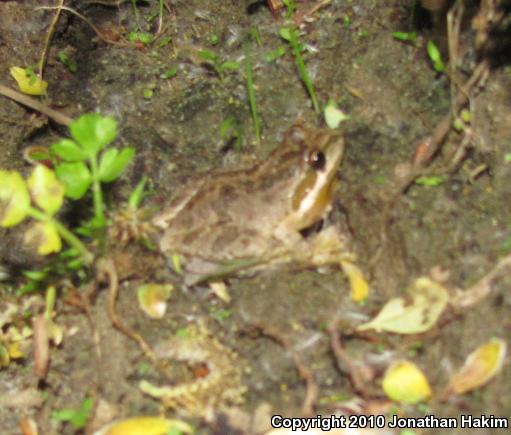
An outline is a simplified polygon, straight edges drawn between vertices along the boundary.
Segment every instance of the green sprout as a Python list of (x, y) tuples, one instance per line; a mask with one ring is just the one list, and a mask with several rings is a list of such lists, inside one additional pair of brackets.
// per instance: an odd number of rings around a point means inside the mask
[(104, 150), (117, 136), (117, 123), (112, 117), (104, 117), (96, 113), (83, 115), (70, 124), (70, 132), (73, 139), (62, 139), (51, 146), (51, 151), (65, 162), (56, 165), (56, 174), (65, 187), (65, 196), (75, 200), (82, 198), (88, 189), (92, 186), (94, 217), (91, 223), (93, 228), (102, 228), (106, 227), (105, 208), (101, 184), (111, 182), (118, 178), (133, 159), (135, 151), (132, 147), (126, 147), (121, 149), (111, 148)]
[(234, 149), (238, 151), (241, 149), (242, 138), (243, 132), (242, 126), (239, 120), (233, 116), (227, 116), (221, 124), (219, 130), (220, 135), (222, 139), (228, 142), (234, 141)]
[(265, 60), (268, 62), (272, 62), (281, 57), (285, 55), (286, 51), (285, 47), (284, 46), (280, 46), (275, 49), (265, 54)]
[(127, 37), (128, 41), (133, 42), (138, 42), (144, 45), (149, 45), (154, 39), (153, 35), (152, 34), (136, 30), (137, 31), (132, 31), (128, 33)]
[(62, 246), (61, 238), (78, 251), (85, 263), (90, 263), (94, 258), (81, 241), (53, 216), (61, 209), (64, 198), (64, 186), (57, 178), (54, 172), (43, 165), (38, 164), (26, 182), (17, 171), (8, 171), (0, 170), (0, 227), (8, 227), (15, 226), (22, 222), (26, 217), (30, 217), (37, 221), (25, 234), (25, 243), (36, 245), (39, 255), (46, 255), (60, 251)]
[(296, 9), (295, 1), (293, 0), (282, 0), (282, 2), (286, 7), (286, 13), (285, 18), (287, 19), (291, 19)]
[(254, 40), (259, 47), (261, 47), (263, 44), (259, 29), (256, 27), (252, 27), (249, 33), (250, 37), (254, 39)]
[(414, 42), (417, 38), (417, 33), (415, 32), (408, 32), (394, 31), (396, 32), (392, 32), (392, 35), (395, 39), (406, 42)]
[(58, 53), (58, 60), (65, 66), (66, 66), (69, 71), (73, 73), (76, 73), (78, 69), (76, 62), (69, 57), (64, 51), (62, 51)]
[(160, 78), (165, 79), (170, 79), (176, 76), (178, 71), (178, 68), (175, 66), (165, 70), (161, 75), (160, 73)]
[(157, 46), (159, 48), (160, 48), (164, 47), (172, 42), (172, 37), (170, 36), (166, 36), (162, 38), (161, 38)]
[(435, 187), (440, 185), (445, 181), (445, 177), (443, 176), (422, 176), (414, 180), (416, 184), (428, 187)]
[(435, 71), (441, 73), (445, 71), (445, 66), (442, 59), (440, 51), (436, 45), (432, 40), (429, 40), (427, 44), (427, 52), (430, 59), (433, 63), (433, 68), (434, 66)]
[(310, 96), (315, 112), (319, 114), (320, 110), (319, 105), (315, 94), (312, 82), (307, 70), (301, 53), (303, 50), (303, 45), (299, 43), (297, 30), (292, 28), (280, 28), (279, 34), (282, 38), (288, 41), (291, 47), (300, 76)]
[(92, 414), (94, 401), (90, 398), (86, 398), (80, 405), (78, 409), (64, 409), (57, 411), (53, 412), (52, 417), (53, 420), (64, 422), (69, 422), (74, 428), (79, 429), (83, 429), (87, 423)]
[(252, 69), (251, 54), (250, 43), (245, 44), (245, 74), (246, 80), (247, 92), (251, 115), (254, 127), (257, 145), (260, 143), (261, 130), (260, 125), (260, 120), (257, 109), (257, 105), (255, 95), (255, 91), (254, 86)]
[(208, 50), (200, 50), (197, 55), (209, 65), (211, 65), (221, 80), (223, 80), (225, 71), (236, 71), (240, 69), (240, 65), (238, 62), (227, 60), (223, 60), (219, 55), (212, 51)]

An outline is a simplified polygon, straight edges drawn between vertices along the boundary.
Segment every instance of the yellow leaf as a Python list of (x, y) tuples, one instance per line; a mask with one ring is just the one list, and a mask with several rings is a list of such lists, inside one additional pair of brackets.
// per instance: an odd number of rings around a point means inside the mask
[(10, 361), (10, 357), (8, 349), (1, 343), (0, 344), (0, 368), (9, 366)]
[(501, 369), (506, 355), (506, 342), (499, 338), (494, 337), (487, 342), (476, 349), (468, 356), (462, 368), (450, 380), (447, 389), (448, 394), (462, 394), (484, 385), (492, 379)]
[(52, 215), (58, 211), (62, 205), (63, 202), (65, 189), (63, 184), (57, 180), (55, 172), (46, 167), (45, 165), (40, 164), (35, 167), (27, 181), (30, 192), (35, 203), (48, 214)]
[(405, 360), (401, 360), (393, 363), (388, 367), (383, 377), (382, 386), (385, 393), (391, 400), (402, 403), (411, 404), (415, 404), (424, 401), (430, 397), (432, 393), (431, 389), (427, 380), (423, 373), (417, 366), (410, 362)]
[(48, 83), (39, 77), (29, 70), (14, 66), (10, 68), (11, 76), (15, 79), (21, 92), (31, 95), (45, 95), (47, 89)]
[(369, 291), (369, 286), (363, 275), (361, 271), (357, 266), (350, 262), (345, 261), (341, 261), (341, 266), (344, 272), (347, 276), (350, 282), (351, 295), (351, 299), (356, 302), (361, 302), (367, 299)]
[(137, 294), (140, 307), (148, 316), (155, 319), (159, 319), (163, 317), (166, 311), (166, 301), (170, 296), (173, 286), (169, 284), (165, 285), (157, 284), (147, 284), (139, 287), (137, 290)]
[(61, 240), (57, 230), (53, 223), (45, 221), (46, 222), (37, 222), (25, 233), (24, 242), (29, 245), (35, 245), (37, 248), (38, 255), (47, 255), (54, 252), (59, 252), (61, 249)]
[(106, 427), (99, 430), (93, 435), (166, 435), (173, 430), (188, 434), (193, 434), (194, 432), (193, 428), (188, 424), (182, 421), (173, 419), (168, 419), (157, 417), (134, 417), (111, 424)]
[(0, 226), (4, 227), (8, 227), (16, 225), (22, 221), (25, 217), (30, 203), (30, 197), (24, 180), (17, 171), (8, 171), (0, 170)]
[(430, 329), (436, 322), (445, 308), (447, 304), (449, 296), (447, 290), (441, 285), (426, 277), (421, 277), (416, 280), (409, 291), (409, 293), (412, 299), (412, 303), (407, 305), (403, 298), (396, 298), (389, 300), (374, 319), (364, 324), (358, 326), (357, 330), (361, 331), (369, 329), (374, 329), (379, 332), (386, 331), (404, 334), (415, 334), (424, 332)]
[(10, 343), (7, 347), (8, 352), (11, 359), (21, 359), (25, 357), (25, 355), (22, 349), (21, 342), (16, 342), (14, 343)]

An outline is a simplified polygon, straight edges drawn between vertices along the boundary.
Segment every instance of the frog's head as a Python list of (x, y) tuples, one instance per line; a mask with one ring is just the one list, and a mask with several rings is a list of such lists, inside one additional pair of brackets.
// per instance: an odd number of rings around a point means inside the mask
[(286, 187), (287, 191), (287, 216), (282, 224), (287, 230), (298, 231), (308, 227), (322, 219), (331, 207), (336, 171), (342, 159), (344, 148), (344, 140), (340, 133), (330, 130), (309, 130), (300, 125), (295, 125), (286, 134), (283, 146), (276, 153), (283, 172), (291, 166), (293, 167), (292, 174)]

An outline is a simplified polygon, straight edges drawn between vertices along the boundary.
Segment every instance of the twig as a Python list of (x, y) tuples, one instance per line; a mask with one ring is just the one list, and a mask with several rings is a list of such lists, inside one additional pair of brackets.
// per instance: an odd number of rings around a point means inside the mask
[(41, 57), (39, 65), (39, 78), (43, 79), (43, 74), (44, 68), (49, 50), (51, 40), (53, 35), (61, 13), (62, 7), (63, 9), (64, 0), (59, 0), (58, 5), (54, 7), (56, 11), (47, 33), (44, 48)]
[[(73, 14), (79, 17), (91, 27), (96, 34), (99, 39), (108, 44), (120, 46), (129, 46), (129, 44), (124, 43), (111, 40), (105, 37), (95, 25), (88, 19), (77, 11), (69, 7), (61, 6), (59, 10), (64, 10)], [(35, 9), (38, 10), (52, 10), (58, 7), (52, 6), (41, 6)]]
[(444, 144), (445, 140), (451, 129), (453, 117), (457, 114), (462, 106), (466, 104), (475, 88), (486, 78), (489, 72), (489, 61), (485, 58), (477, 66), (468, 80), (460, 88), (452, 104), (452, 109), (442, 120), (437, 126), (433, 132), (429, 145), (428, 158), (423, 159), (412, 167), (409, 174), (401, 180), (382, 211), (382, 216), (380, 234), (380, 245), (368, 263), (372, 267), (375, 265), (383, 251), (386, 239), (387, 231), (391, 224), (393, 214), (396, 209), (396, 203), (400, 198), (410, 187), (418, 177), (427, 174), (426, 168)]
[(156, 356), (150, 347), (143, 338), (142, 336), (133, 330), (118, 317), (116, 309), (116, 303), (119, 286), (118, 274), (114, 262), (110, 259), (106, 259), (104, 258), (98, 261), (98, 278), (107, 280), (109, 288), (109, 292), (108, 313), (113, 325), (124, 334), (139, 344), (145, 355), (153, 362), (157, 362)]
[(511, 267), (511, 255), (507, 255), (499, 260), (492, 270), (475, 284), (471, 287), (463, 291), (460, 291), (451, 302), (454, 307), (463, 309), (472, 307), (480, 302), (491, 293), (491, 281), (492, 281), (507, 268)]
[(340, 371), (347, 374), (355, 392), (359, 394), (364, 398), (370, 397), (366, 386), (366, 381), (361, 370), (353, 361), (342, 346), (341, 337), (339, 330), (340, 319), (335, 317), (328, 327), (328, 332), (330, 336), (330, 345), (336, 359), (337, 366)]
[(4, 95), (6, 97), (11, 99), (16, 102), (28, 107), (41, 113), (47, 116), (52, 119), (56, 122), (62, 125), (69, 126), (73, 119), (66, 115), (43, 104), (34, 98), (14, 90), (6, 86), (0, 84), (0, 95)]
[(302, 362), (298, 353), (293, 350), (292, 346), (286, 338), (266, 325), (255, 324), (253, 325), (262, 335), (271, 339), (286, 349), (291, 355), (296, 368), (300, 376), (305, 382), (306, 390), (305, 397), (302, 404), (302, 414), (305, 416), (313, 416), (319, 394), (319, 388), (317, 383), (314, 378), (312, 371)]

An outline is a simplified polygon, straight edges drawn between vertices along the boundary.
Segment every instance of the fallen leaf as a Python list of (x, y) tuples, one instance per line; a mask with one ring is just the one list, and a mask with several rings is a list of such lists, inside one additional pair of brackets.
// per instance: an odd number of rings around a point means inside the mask
[(425, 277), (421, 277), (416, 280), (409, 292), (413, 302), (407, 306), (404, 298), (394, 298), (388, 301), (375, 318), (368, 322), (358, 326), (357, 330), (362, 331), (370, 329), (374, 329), (379, 332), (386, 331), (403, 334), (415, 334), (424, 332), (430, 329), (436, 322), (446, 307), (449, 297), (447, 290), (441, 285), (430, 279)]
[(24, 240), (27, 245), (35, 245), (37, 248), (38, 255), (47, 255), (54, 252), (58, 252), (61, 250), (62, 244), (59, 234), (54, 224), (48, 221), (43, 221), (41, 222), (37, 222), (25, 233)]
[(51, 215), (55, 214), (61, 207), (64, 199), (64, 185), (59, 181), (57, 179), (55, 172), (51, 170), (44, 165), (38, 164), (32, 172), (27, 181), (27, 184), (32, 198), (36, 204), (48, 214)]
[(36, 75), (28, 69), (21, 68), (21, 67), (14, 66), (10, 68), (10, 73), (17, 83), (19, 88), (23, 93), (37, 96), (46, 94), (48, 83)]
[(173, 419), (167, 419), (159, 417), (147, 417), (138, 417), (130, 418), (113, 423), (95, 432), (94, 435), (164, 435), (172, 433), (194, 434), (194, 431), (191, 425), (182, 421)]
[(462, 394), (482, 386), (489, 382), (501, 370), (506, 354), (507, 346), (505, 341), (499, 338), (494, 337), (487, 342), (476, 349), (467, 357), (463, 366), (460, 371), (452, 376), (449, 382), (446, 390), (448, 394)]
[(387, 369), (384, 375), (382, 383), (382, 387), (385, 393), (391, 400), (402, 403), (411, 404), (415, 404), (426, 400), (431, 396), (432, 392), (428, 382), (422, 371), (414, 363), (404, 360), (400, 360), (391, 364)]
[(30, 205), (30, 196), (25, 182), (19, 172), (15, 171), (10, 171), (0, 170), (0, 226), (5, 227), (15, 226), (19, 223), (26, 217), (28, 209)]
[(351, 299), (356, 302), (360, 302), (364, 301), (368, 298), (369, 290), (369, 286), (361, 270), (354, 264), (350, 262), (346, 261), (341, 261), (341, 266), (344, 272), (347, 276), (350, 282), (351, 295)]
[(338, 108), (333, 100), (329, 100), (327, 104), (324, 109), (324, 113), (325, 121), (328, 127), (332, 129), (337, 129), (341, 122), (351, 118)]
[(137, 290), (137, 294), (140, 307), (148, 316), (154, 319), (159, 319), (163, 317), (166, 311), (167, 304), (166, 301), (170, 296), (173, 286), (169, 284), (164, 285), (158, 284), (148, 284), (140, 286)]

